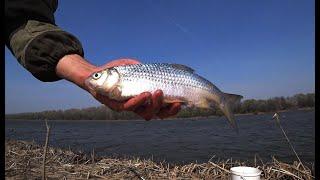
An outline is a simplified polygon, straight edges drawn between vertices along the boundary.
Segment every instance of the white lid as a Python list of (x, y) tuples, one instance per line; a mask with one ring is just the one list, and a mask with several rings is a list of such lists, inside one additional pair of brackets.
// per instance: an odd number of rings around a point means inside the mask
[(243, 176), (258, 176), (262, 173), (261, 172), (258, 168), (243, 166), (240, 166), (236, 167), (232, 167), (230, 170), (232, 174)]

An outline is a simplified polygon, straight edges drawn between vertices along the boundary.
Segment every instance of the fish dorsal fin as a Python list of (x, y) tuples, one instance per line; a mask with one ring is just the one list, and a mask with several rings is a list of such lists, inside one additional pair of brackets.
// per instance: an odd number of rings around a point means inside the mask
[(195, 70), (185, 65), (179, 64), (169, 64), (175, 68), (190, 72), (191, 73), (193, 73)]

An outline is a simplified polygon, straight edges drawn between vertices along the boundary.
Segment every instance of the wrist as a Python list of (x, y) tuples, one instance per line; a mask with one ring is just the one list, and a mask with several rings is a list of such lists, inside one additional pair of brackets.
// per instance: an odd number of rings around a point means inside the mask
[(97, 71), (97, 67), (91, 64), (79, 55), (75, 54), (70, 54), (72, 55), (67, 55), (60, 59), (56, 67), (56, 74), (60, 77), (74, 83), (80, 87), (86, 90), (88, 90), (84, 83), (87, 77), (89, 77), (93, 72)]

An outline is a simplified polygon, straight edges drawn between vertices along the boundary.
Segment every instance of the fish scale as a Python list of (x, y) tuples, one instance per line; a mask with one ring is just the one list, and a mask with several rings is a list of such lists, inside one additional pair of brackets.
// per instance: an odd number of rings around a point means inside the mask
[[(157, 64), (141, 64), (122, 66), (114, 67), (121, 75), (121, 82), (124, 84), (128, 82), (135, 81), (139, 81), (143, 82), (143, 79), (149, 80), (153, 82), (161, 83), (161, 85), (168, 84), (179, 86), (183, 86), (191, 88), (201, 89), (211, 91), (213, 91), (212, 84), (205, 81), (199, 76), (193, 73), (188, 71), (175, 68), (170, 64), (161, 63)], [(130, 96), (133, 94), (128, 94), (125, 96)], [(150, 90), (149, 88), (144, 90)], [(139, 78), (138, 80), (135, 78)], [(155, 90), (157, 89), (153, 89), (153, 91)]]

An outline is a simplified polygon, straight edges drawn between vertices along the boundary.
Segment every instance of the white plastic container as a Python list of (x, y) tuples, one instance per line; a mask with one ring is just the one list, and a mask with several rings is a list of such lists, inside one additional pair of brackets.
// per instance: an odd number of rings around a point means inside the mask
[(237, 167), (233, 167), (230, 169), (231, 173), (231, 180), (260, 180), (261, 171), (257, 168), (244, 166), (239, 166)]

